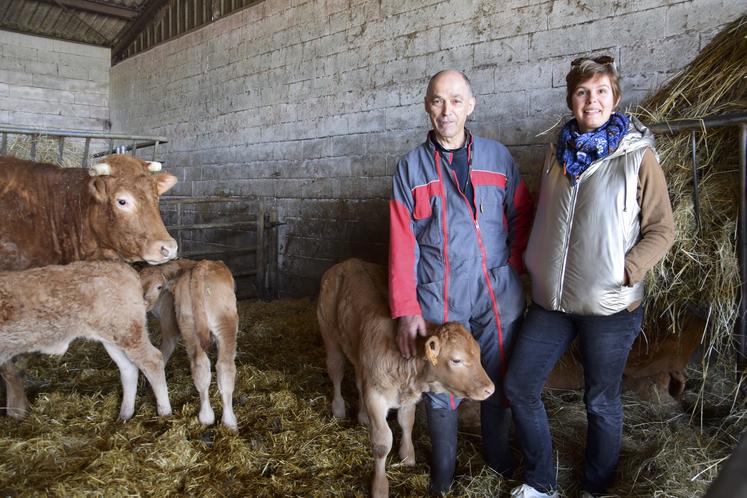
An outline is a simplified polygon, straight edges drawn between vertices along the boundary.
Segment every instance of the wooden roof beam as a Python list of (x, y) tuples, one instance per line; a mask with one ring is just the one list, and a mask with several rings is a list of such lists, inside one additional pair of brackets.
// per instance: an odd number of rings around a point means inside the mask
[(40, 1), (51, 4), (72, 9), (85, 11), (97, 14), (124, 19), (133, 19), (137, 17), (139, 13), (137, 9), (113, 4), (95, 0), (40, 0)]
[(112, 63), (118, 62), (121, 58), (120, 55), (140, 33), (154, 18), (160, 9), (167, 4), (169, 0), (148, 0), (144, 3), (140, 15), (135, 19), (128, 22), (118, 34), (115, 39), (112, 49)]

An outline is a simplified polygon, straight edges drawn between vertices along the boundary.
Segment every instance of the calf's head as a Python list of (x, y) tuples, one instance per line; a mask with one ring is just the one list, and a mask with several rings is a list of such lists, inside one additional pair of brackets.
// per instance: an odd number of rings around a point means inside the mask
[(152, 311), (156, 304), (162, 292), (168, 290), (168, 280), (159, 267), (155, 266), (150, 266), (140, 270), (140, 276), (143, 293), (143, 297), (146, 304), (147, 311)]
[(437, 327), (434, 333), (425, 341), (425, 354), (429, 371), (430, 387), (433, 392), (449, 392), (458, 397), (464, 397), (476, 400), (483, 400), (493, 394), (495, 387), (483, 368), (481, 364), (479, 345), (472, 336), (460, 323), (450, 322)]
[(89, 171), (92, 177), (88, 184), (88, 189), (93, 199), (89, 213), (89, 223), (101, 248), (115, 252), (123, 259), (129, 262), (144, 261), (150, 264), (159, 264), (175, 258), (177, 253), (177, 243), (167, 232), (160, 215), (158, 204), (159, 196), (169, 190), (177, 181), (176, 177), (168, 173), (155, 171), (160, 170), (160, 163), (144, 161), (127, 155), (113, 155), (108, 157), (101, 163), (95, 164)]

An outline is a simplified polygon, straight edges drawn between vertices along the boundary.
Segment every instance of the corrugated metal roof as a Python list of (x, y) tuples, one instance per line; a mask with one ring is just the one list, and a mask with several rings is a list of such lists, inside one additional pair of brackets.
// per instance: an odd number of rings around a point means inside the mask
[(135, 19), (139, 16), (148, 0), (0, 0), (0, 29), (2, 29), (107, 47), (113, 47), (120, 33)]
[(0, 29), (112, 48), (112, 59), (114, 63), (204, 25), (233, 12), (257, 3), (262, 0), (0, 0)]

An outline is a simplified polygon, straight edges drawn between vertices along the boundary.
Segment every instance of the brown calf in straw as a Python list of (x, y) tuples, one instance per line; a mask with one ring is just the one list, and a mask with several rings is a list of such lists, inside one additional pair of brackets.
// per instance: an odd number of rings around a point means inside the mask
[[(232, 406), (232, 398), (235, 381), (236, 338), (238, 331), (238, 318), (233, 278), (230, 271), (222, 262), (205, 260), (199, 262), (182, 259), (158, 266), (147, 267), (141, 270), (141, 278), (146, 293), (157, 290), (161, 293), (152, 311), (160, 319), (162, 343), (160, 348), (165, 360), (169, 359), (174, 349), (180, 332), (189, 356), (193, 379), (200, 396), (199, 421), (206, 426), (214, 423), (215, 416), (209, 400), (208, 390), (211, 377), (210, 362), (206, 353), (210, 344), (211, 333), (217, 342), (218, 356), (216, 366), (218, 387), (223, 401), (222, 424), (233, 430), (237, 430), (237, 422)], [(163, 289), (157, 289), (161, 282), (165, 282)]]
[(171, 409), (167, 392), (162, 354), (149, 342), (146, 325), (146, 304), (138, 274), (124, 262), (77, 262), (64, 266), (49, 266), (14, 272), (0, 272), (0, 370), (7, 386), (7, 411), (10, 416), (21, 418), (25, 415), (28, 405), (21, 378), (10, 360), (16, 355), (31, 352), (62, 355), (76, 337), (100, 341), (119, 368), (123, 390), (123, 395), (119, 418), (125, 420), (132, 418), (137, 387), (138, 369), (142, 370), (151, 385), (156, 398), (159, 415), (170, 415)]
[(385, 462), (392, 445), (392, 434), (385, 417), (391, 408), (398, 408), (398, 421), (403, 431), (399, 455), (405, 465), (415, 465), (412, 435), (416, 404), (423, 392), (451, 392), (457, 396), (482, 400), (494, 393), (494, 386), (481, 365), (479, 346), (467, 330), (458, 323), (448, 323), (438, 327), (429, 326), (431, 336), (418, 339), (418, 357), (408, 360), (402, 357), (395, 343), (396, 322), (390, 318), (387, 300), (387, 287), (384, 268), (352, 258), (333, 267), (323, 275), (317, 311), (320, 329), (326, 347), (327, 369), (333, 384), (332, 412), (335, 417), (345, 417), (345, 406), (340, 390), (346, 357), (354, 365), (360, 398), (358, 420), (368, 426), (375, 460), (375, 469), (371, 494), (376, 497), (388, 496), (388, 483), (385, 472)]

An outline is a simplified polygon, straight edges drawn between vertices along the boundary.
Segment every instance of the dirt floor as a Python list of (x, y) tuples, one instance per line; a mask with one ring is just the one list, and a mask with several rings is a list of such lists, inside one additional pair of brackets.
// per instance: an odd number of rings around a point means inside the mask
[[(77, 341), (63, 357), (32, 355), (18, 361), (25, 369), (27, 391), (33, 405), (30, 415), (21, 422), (0, 415), (0, 496), (367, 496), (372, 460), (366, 429), (351, 419), (333, 420), (330, 411), (330, 384), (325, 373), (323, 345), (318, 334), (313, 300), (245, 301), (239, 303), (241, 319), (235, 408), (240, 429), (237, 435), (219, 426), (204, 428), (197, 421), (198, 402), (184, 351), (180, 346), (166, 369), (174, 415), (163, 418), (156, 416), (153, 394), (141, 375), (135, 417), (126, 423), (116, 421), (121, 395), (118, 372), (100, 344)], [(728, 374), (716, 375), (705, 383), (692, 368), (684, 396), (676, 402), (658, 404), (625, 397), (626, 420), (620, 470), (614, 496), (637, 497), (690, 497), (702, 495), (747, 425), (745, 400), (734, 401), (734, 382)], [(545, 393), (558, 461), (558, 479), (562, 496), (577, 496), (585, 430), (582, 392), (554, 391)], [(479, 430), (466, 414), (460, 435), (457, 475), (452, 496), (505, 496), (520, 480), (505, 481), (482, 465)], [(415, 427), (417, 466), (407, 469), (396, 462), (397, 431), (395, 418), (390, 419), (395, 435), (395, 448), (388, 462), (391, 496), (425, 496), (427, 491), (429, 446), (421, 415)], [(350, 413), (355, 413), (355, 389), (351, 378), (343, 385)], [(213, 382), (213, 405), (220, 418), (220, 401)]]

